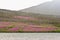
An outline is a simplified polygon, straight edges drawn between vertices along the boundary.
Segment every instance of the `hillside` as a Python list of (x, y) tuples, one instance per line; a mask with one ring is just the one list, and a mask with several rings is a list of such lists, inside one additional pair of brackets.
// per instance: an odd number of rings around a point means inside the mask
[(40, 4), (36, 6), (32, 6), (32, 7), (21, 10), (19, 11), (26, 12), (30, 12), (35, 13), (44, 14), (51, 15), (60, 16), (60, 0), (54, 0), (50, 2), (47, 2)]
[(26, 31), (31, 32), (42, 32), (55, 31), (60, 31), (60, 18), (58, 17), (56, 17), (52, 15), (38, 14), (31, 13), (23, 12), (19, 11), (21, 12), (17, 11), (13, 11), (4, 9), (0, 9), (0, 32), (21, 32), (25, 31), (26, 33)]

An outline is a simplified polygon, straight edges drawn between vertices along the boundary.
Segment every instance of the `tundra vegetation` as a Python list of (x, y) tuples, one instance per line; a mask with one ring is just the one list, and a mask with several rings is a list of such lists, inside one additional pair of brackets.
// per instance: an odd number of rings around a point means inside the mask
[(33, 13), (29, 13), (23, 12), (13, 11), (1, 9), (0, 12), (0, 32), (60, 32), (60, 17), (56, 17), (52, 15), (39, 14)]

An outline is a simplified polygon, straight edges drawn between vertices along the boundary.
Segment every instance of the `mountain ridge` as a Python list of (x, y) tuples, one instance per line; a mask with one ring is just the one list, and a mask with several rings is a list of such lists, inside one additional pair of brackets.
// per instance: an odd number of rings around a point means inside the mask
[(60, 1), (58, 0), (54, 0), (51, 2), (46, 2), (40, 5), (35, 6), (25, 9), (19, 11), (26, 12), (38, 13), (42, 14), (55, 15), (60, 15), (60, 5), (59, 7), (60, 3), (59, 5)]

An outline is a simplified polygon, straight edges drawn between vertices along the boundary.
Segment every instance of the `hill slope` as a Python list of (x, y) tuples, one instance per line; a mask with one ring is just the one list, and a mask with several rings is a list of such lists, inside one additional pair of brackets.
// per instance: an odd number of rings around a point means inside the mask
[(0, 11), (0, 32), (19, 32), (23, 31), (34, 32), (42, 32), (40, 31), (44, 32), (45, 30), (45, 32), (50, 31), (55, 31), (59, 30), (60, 32), (60, 18), (56, 17), (52, 15), (48, 15), (38, 14), (23, 12), (14, 11), (2, 9)]
[(25, 9), (19, 11), (26, 12), (36, 13), (43, 14), (53, 15), (57, 16), (55, 15), (60, 16), (60, 0), (54, 0), (51, 2), (46, 2), (40, 5), (35, 6)]

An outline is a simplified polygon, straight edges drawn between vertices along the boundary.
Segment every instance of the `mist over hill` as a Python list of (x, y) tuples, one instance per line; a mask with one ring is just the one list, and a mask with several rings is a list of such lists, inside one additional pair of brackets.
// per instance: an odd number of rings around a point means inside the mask
[[(60, 15), (60, 0), (54, 0), (50, 2), (46, 2), (42, 4), (35, 6), (25, 9), (19, 11), (25, 12), (38, 13), (43, 14), (54, 15)], [(60, 17), (60, 16), (59, 16), (59, 17)]]

